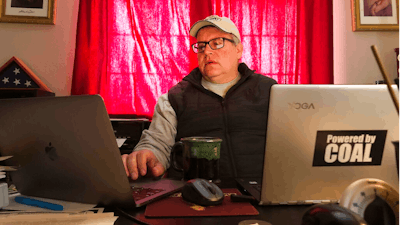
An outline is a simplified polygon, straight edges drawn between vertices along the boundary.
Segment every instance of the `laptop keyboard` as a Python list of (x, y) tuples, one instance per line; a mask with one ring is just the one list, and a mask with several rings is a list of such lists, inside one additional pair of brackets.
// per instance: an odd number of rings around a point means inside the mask
[(141, 199), (152, 196), (153, 195), (157, 194), (163, 191), (166, 191), (163, 189), (156, 189), (148, 188), (136, 187), (132, 187), (133, 193), (133, 197), (135, 201), (141, 200)]

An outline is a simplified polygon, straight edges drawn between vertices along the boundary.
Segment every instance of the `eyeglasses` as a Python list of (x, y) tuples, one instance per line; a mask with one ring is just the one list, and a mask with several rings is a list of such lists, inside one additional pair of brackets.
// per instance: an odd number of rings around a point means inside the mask
[(221, 37), (210, 40), (211, 41), (206, 42), (198, 42), (192, 45), (192, 50), (196, 53), (200, 53), (204, 52), (207, 44), (209, 45), (212, 50), (215, 50), (220, 49), (224, 47), (225, 40), (230, 41), (228, 42), (234, 43), (234, 40), (229, 39)]

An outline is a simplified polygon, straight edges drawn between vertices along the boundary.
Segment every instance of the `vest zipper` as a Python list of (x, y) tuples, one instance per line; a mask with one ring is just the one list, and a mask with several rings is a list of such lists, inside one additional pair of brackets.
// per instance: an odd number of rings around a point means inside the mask
[(233, 171), (233, 174), (236, 179), (237, 175), (237, 171), (233, 154), (232, 149), (231, 143), (231, 139), (228, 130), (228, 119), (226, 111), (225, 102), (224, 98), (221, 102), (221, 104), (223, 112), (223, 116), (225, 125), (224, 132), (225, 135), (228, 148), (229, 153), (228, 151), (229, 156)]

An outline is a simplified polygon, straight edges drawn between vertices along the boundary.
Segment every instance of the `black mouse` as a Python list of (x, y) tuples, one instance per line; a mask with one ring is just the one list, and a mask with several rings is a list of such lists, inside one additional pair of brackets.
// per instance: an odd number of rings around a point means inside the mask
[(302, 218), (302, 225), (367, 225), (366, 221), (360, 216), (346, 208), (342, 207), (337, 204), (319, 204), (311, 207), (305, 212)]
[(187, 201), (198, 205), (205, 206), (213, 206), (217, 205), (222, 204), (224, 197), (222, 190), (215, 184), (208, 181), (204, 179), (197, 178), (188, 181), (185, 185), (182, 190), (182, 198)]

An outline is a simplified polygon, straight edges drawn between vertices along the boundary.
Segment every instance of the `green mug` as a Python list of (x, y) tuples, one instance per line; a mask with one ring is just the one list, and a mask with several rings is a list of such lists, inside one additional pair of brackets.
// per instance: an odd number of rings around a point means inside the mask
[(183, 179), (188, 180), (196, 178), (202, 178), (210, 181), (216, 183), (220, 183), (219, 166), (221, 145), (222, 139), (215, 137), (186, 137), (177, 142), (176, 142), (172, 148), (171, 159), (171, 165), (177, 170), (183, 172)]

